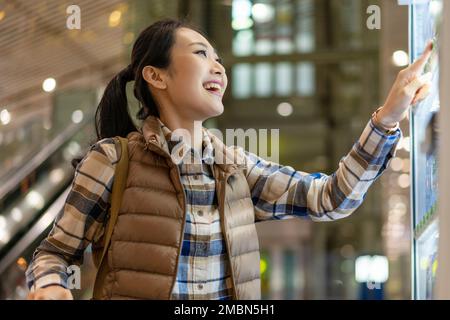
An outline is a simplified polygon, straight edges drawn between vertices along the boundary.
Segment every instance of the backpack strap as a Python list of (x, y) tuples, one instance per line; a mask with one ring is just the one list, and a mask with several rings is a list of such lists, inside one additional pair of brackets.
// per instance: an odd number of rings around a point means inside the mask
[(115, 139), (116, 146), (119, 145), (121, 150), (120, 158), (115, 168), (114, 180), (112, 190), (111, 201), (111, 205), (109, 210), (107, 226), (106, 226), (103, 238), (103, 244), (101, 254), (100, 256), (98, 251), (93, 254), (94, 262), (98, 269), (95, 281), (94, 290), (94, 298), (100, 298), (100, 293), (99, 282), (106, 275), (105, 273), (107, 269), (102, 264), (108, 250), (114, 228), (116, 224), (126, 184), (128, 173), (128, 166), (129, 162), (128, 155), (128, 139), (117, 136)]
[(126, 184), (128, 172), (128, 140), (125, 138), (117, 137), (121, 146), (121, 154), (120, 159), (116, 166), (111, 199), (111, 205), (109, 215), (109, 220), (106, 227), (104, 241), (103, 250), (99, 260), (98, 265), (100, 267), (102, 263), (110, 244), (112, 234), (116, 223), (122, 200), (123, 194)]

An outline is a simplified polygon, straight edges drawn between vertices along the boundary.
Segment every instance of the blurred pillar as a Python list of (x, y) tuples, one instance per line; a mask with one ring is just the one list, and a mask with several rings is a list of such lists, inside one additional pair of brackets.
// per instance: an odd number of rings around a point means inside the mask
[(307, 298), (314, 299), (323, 299), (327, 296), (327, 292), (328, 282), (331, 280), (327, 277), (326, 266), (326, 241), (327, 237), (326, 232), (326, 228), (320, 227), (315, 227), (314, 230), (314, 237), (312, 237), (312, 248), (310, 256), (312, 258), (312, 262), (309, 266), (308, 275), (307, 281), (308, 281), (308, 291), (311, 295)]
[[(389, 279), (385, 286), (386, 299), (409, 299), (411, 287), (410, 248), (410, 239), (408, 234), (410, 227), (409, 215), (406, 213), (402, 225), (405, 232), (401, 237), (393, 235), (388, 220), (390, 205), (389, 199), (396, 194), (403, 196), (405, 200), (406, 212), (409, 212), (409, 188), (402, 189), (392, 184), (392, 179), (395, 179), (396, 173), (391, 170), (388, 170), (381, 178), (382, 190), (380, 207), (383, 213), (383, 226), (382, 230), (383, 244), (384, 251), (389, 260)], [(392, 61), (392, 56), (395, 51), (400, 50), (408, 53), (408, 6), (398, 6), (397, 1), (381, 1), (381, 24), (380, 47), (380, 95), (381, 101), (385, 100), (393, 83), (398, 73), (403, 67), (395, 66)], [(404, 136), (409, 136), (409, 122), (403, 121), (401, 126)], [(410, 156), (405, 151), (397, 150), (397, 156), (403, 154), (405, 158)]]
[(274, 246), (270, 248), (271, 271), (270, 284), (270, 299), (276, 300), (280, 300), (284, 298), (283, 295), (283, 254), (282, 247), (278, 246)]

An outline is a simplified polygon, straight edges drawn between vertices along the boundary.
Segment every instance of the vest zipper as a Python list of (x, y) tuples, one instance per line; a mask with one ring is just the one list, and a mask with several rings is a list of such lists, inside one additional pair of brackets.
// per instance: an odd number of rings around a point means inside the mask
[(222, 181), (222, 185), (220, 188), (221, 193), (219, 199), (219, 206), (222, 232), (225, 239), (225, 242), (228, 255), (228, 261), (230, 269), (231, 277), (233, 286), (232, 291), (233, 289), (233, 300), (237, 300), (237, 289), (235, 281), (234, 270), (231, 261), (231, 254), (229, 244), (229, 240), (228, 235), (226, 231), (225, 224), (225, 191), (228, 177), (232, 174), (227, 174), (229, 175), (224, 174), (223, 176), (224, 180)]
[(181, 181), (181, 177), (178, 166), (174, 164), (174, 166), (178, 176), (178, 180), (181, 187), (181, 191), (183, 200), (183, 216), (181, 232), (180, 240), (180, 244), (176, 260), (176, 270), (174, 279), (173, 279), (169, 294), (169, 300), (172, 300), (172, 292), (175, 285), (178, 273), (179, 263), (179, 259), (180, 257), (184, 239), (184, 234), (186, 215), (186, 198), (183, 186)]

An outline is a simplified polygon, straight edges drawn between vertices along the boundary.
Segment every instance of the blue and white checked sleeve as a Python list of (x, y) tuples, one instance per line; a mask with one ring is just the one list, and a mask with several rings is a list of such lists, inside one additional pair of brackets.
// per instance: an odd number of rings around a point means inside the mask
[(327, 175), (320, 173), (308, 173), (297, 171), (289, 166), (285, 166), (265, 160), (252, 153), (245, 152), (246, 174), (255, 210), (255, 221), (286, 219), (294, 217), (300, 217), (310, 219), (314, 221), (331, 221), (349, 216), (362, 202), (369, 187), (381, 174), (387, 166), (390, 159), (394, 156), (397, 144), (401, 136), (401, 132), (399, 128), (388, 134), (376, 127), (371, 119), (367, 124), (360, 137), (346, 156), (341, 159), (338, 169), (332, 175)]

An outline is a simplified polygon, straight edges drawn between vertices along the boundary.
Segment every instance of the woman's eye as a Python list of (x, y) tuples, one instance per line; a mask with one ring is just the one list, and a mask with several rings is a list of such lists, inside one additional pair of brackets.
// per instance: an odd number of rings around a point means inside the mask
[(204, 55), (206, 58), (207, 55), (206, 50), (200, 50), (195, 53), (200, 53)]
[[(207, 51), (205, 50), (200, 50), (195, 52), (197, 54), (201, 53), (199, 54), (201, 54), (205, 56), (206, 58), (207, 56)], [(223, 65), (223, 61), (220, 57), (216, 59), (216, 61)]]

